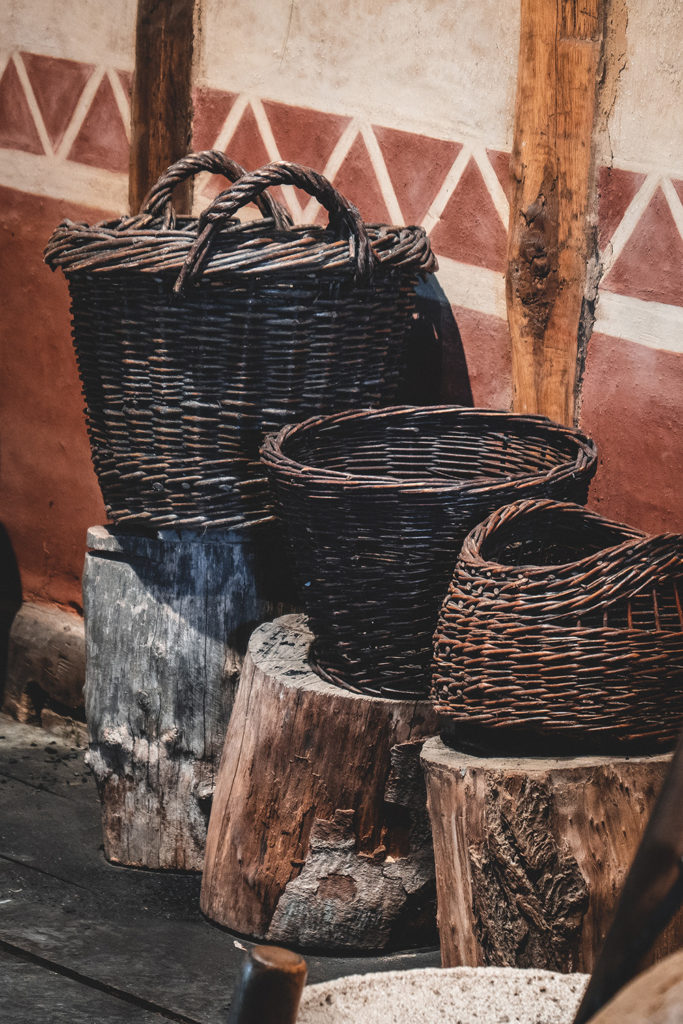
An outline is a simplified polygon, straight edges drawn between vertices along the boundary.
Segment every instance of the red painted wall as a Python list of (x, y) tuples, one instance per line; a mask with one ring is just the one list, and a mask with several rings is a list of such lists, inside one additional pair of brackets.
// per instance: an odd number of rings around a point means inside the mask
[[(115, 69), (17, 52), (0, 76), (0, 173), (13, 187), (0, 189), (0, 266), (3, 288), (0, 419), (0, 522), (7, 530), (20, 567), (24, 597), (78, 606), (86, 527), (104, 520), (104, 509), (90, 461), (75, 361), (70, 341), (67, 288), (61, 273), (52, 274), (42, 263), (42, 250), (54, 226), (64, 217), (94, 221), (110, 214), (58, 198), (65, 182), (72, 199), (80, 193), (68, 180), (77, 171), (95, 195), (107, 197), (107, 181), (118, 188), (116, 206), (123, 206), (127, 155), (125, 95), (131, 78)], [(389, 207), (399, 209), (403, 222), (425, 223), (443, 268), (439, 276), (450, 323), (438, 391), (441, 400), (470, 400), (479, 405), (509, 409), (511, 394), (509, 336), (500, 299), (505, 261), (505, 201), (508, 155), (496, 149), (363, 123), (356, 132), (350, 117), (285, 104), (268, 97), (254, 101), (215, 89), (200, 89), (195, 98), (194, 148), (224, 145), (229, 155), (251, 169), (277, 156), (321, 168), (338, 152), (333, 182), (357, 204), (366, 219), (390, 220)], [(607, 514), (650, 530), (683, 529), (679, 507), (683, 461), (681, 401), (683, 358), (669, 338), (661, 345), (599, 329), (589, 342), (583, 385), (580, 425), (595, 436), (602, 452), (590, 502)], [(601, 174), (599, 224), (603, 248), (643, 200), (640, 213), (603, 283), (598, 310), (625, 297), (673, 324), (683, 303), (683, 243), (681, 237), (683, 182), (662, 175), (660, 186), (648, 193), (647, 174), (612, 169)], [(216, 181), (198, 182), (198, 205), (205, 205), (220, 185)], [(44, 121), (40, 132), (25, 89), (28, 80)], [(66, 155), (60, 149), (63, 139), (70, 139)], [(32, 172), (25, 181), (21, 166)]]
[(0, 279), (3, 285), (2, 342), (0, 357), (0, 519), (7, 531), (20, 569), (24, 599), (37, 599), (81, 607), (80, 582), (87, 526), (104, 521), (104, 507), (91, 463), (82, 409), (83, 403), (70, 336), (68, 291), (63, 275), (49, 271), (42, 261), (42, 249), (60, 219), (101, 219), (105, 213), (4, 188), (0, 190)]

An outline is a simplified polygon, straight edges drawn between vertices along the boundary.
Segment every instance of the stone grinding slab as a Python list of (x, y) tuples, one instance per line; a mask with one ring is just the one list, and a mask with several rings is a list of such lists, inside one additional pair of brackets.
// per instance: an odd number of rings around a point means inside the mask
[(588, 979), (586, 974), (562, 974), (548, 971), (507, 968), (459, 968), (435, 968), (356, 975), (308, 987), (304, 992), (296, 1024), (402, 1024), (556, 1024), (571, 1024)]

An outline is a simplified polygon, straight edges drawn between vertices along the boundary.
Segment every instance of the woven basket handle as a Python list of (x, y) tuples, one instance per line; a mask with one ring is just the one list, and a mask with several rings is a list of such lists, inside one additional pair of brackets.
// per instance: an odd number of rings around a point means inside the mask
[[(160, 215), (163, 211), (165, 228), (175, 226), (175, 215), (171, 201), (172, 193), (178, 184), (202, 172), (208, 172), (221, 175), (234, 183), (247, 173), (243, 167), (218, 151), (209, 150), (188, 154), (169, 167), (152, 187), (143, 201), (140, 214)], [(283, 207), (264, 192), (255, 201), (263, 216), (272, 218), (280, 231), (291, 226), (291, 219)]]
[(243, 176), (230, 188), (216, 197), (199, 218), (199, 234), (187, 257), (174, 288), (177, 294), (181, 293), (188, 282), (193, 282), (201, 273), (210, 253), (212, 239), (225, 221), (231, 217), (243, 206), (257, 199), (267, 187), (287, 184), (301, 188), (316, 199), (329, 212), (329, 227), (340, 237), (347, 235), (350, 243), (351, 255), (355, 262), (357, 280), (366, 281), (371, 277), (375, 261), (365, 225), (357, 208), (336, 190), (326, 178), (312, 169), (288, 162), (274, 162)]

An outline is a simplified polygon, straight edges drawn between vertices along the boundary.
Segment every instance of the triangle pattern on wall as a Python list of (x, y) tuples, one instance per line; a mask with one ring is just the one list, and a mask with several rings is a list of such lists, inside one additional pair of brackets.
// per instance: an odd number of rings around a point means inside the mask
[(0, 147), (19, 150), (35, 154), (44, 154), (44, 149), (30, 108), (14, 62), (10, 58), (0, 80)]
[(129, 155), (129, 145), (121, 115), (108, 76), (104, 75), (68, 155), (69, 160), (124, 173), (128, 171)]
[(507, 152), (493, 149), (487, 149), (486, 152), (489, 160), (508, 200), (510, 200), (512, 192), (512, 184), (510, 174), (510, 166), (511, 154)]
[[(367, 146), (361, 135), (357, 134), (333, 181), (334, 187), (359, 208), (365, 223), (389, 223), (391, 219), (386, 207)], [(318, 222), (327, 222), (327, 213), (321, 210), (317, 218)]]
[(439, 220), (430, 234), (431, 243), (436, 253), (464, 263), (504, 272), (506, 267), (507, 234), (481, 173), (474, 159), (470, 159)]
[(216, 141), (228, 115), (233, 106), (237, 95), (206, 87), (194, 89), (193, 98), (192, 149), (196, 152), (215, 148)]
[(683, 306), (683, 241), (662, 189), (658, 187), (618, 258), (601, 285), (605, 290), (630, 295), (641, 299), (674, 305)]
[(282, 160), (298, 163), (318, 171), (323, 172), (334, 149), (352, 118), (269, 101), (262, 101), (263, 106)]
[(461, 143), (439, 139), (388, 128), (373, 126), (373, 131), (379, 145), (406, 224), (421, 224), (462, 147)]
[(64, 135), (74, 113), (76, 106), (86, 84), (95, 69), (94, 65), (36, 54), (22, 53), (22, 59), (47, 132), (53, 147), (56, 150)]
[(598, 209), (599, 243), (601, 250), (612, 237), (624, 214), (646, 178), (646, 174), (638, 174), (612, 167), (600, 167), (598, 179)]
[[(243, 166), (247, 171), (254, 170), (269, 162), (270, 158), (264, 143), (255, 117), (251, 107), (247, 105), (234, 132), (224, 148), (228, 157)], [(222, 191), (229, 187), (229, 183), (221, 176), (211, 176), (202, 190), (203, 195), (213, 198)]]

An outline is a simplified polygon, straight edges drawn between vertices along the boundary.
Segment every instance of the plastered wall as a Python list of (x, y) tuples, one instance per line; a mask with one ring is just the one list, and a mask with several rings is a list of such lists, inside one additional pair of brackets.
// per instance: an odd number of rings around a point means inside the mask
[[(194, 148), (220, 147), (249, 168), (282, 157), (322, 169), (369, 219), (424, 224), (440, 259), (439, 286), (460, 330), (444, 355), (442, 397), (462, 395), (464, 380), (475, 404), (508, 408), (511, 394), (509, 341), (505, 316), (504, 280), (508, 198), (508, 154), (511, 146), (519, 23), (517, 0), (411, 0), (269, 1), (201, 0), (196, 32)], [(12, 0), (0, 49), (0, 223), (5, 301), (2, 319), (2, 394), (0, 408), (0, 515), (18, 559), (25, 596), (78, 605), (85, 529), (105, 516), (89, 458), (69, 329), (66, 286), (42, 265), (41, 249), (61, 217), (91, 220), (126, 210), (131, 75), (134, 64), (135, 0), (106, 5), (96, 0)], [(614, 79), (596, 142), (600, 192), (596, 212), (602, 270), (594, 331), (587, 350), (580, 409), (581, 424), (597, 436), (603, 461), (590, 500), (608, 513), (650, 529), (679, 528), (683, 343), (683, 99), (676, 40), (683, 36), (682, 11), (676, 0), (613, 3)], [(296, 220), (320, 218), (320, 211), (301, 194), (288, 189), (283, 196)], [(205, 206), (220, 185), (207, 179), (197, 181), (195, 208)]]
[(581, 395), (580, 425), (595, 437), (600, 449), (600, 468), (592, 487), (591, 504), (607, 514), (651, 531), (683, 530), (683, 105), (683, 64), (680, 57), (683, 34), (683, 7), (678, 0), (612, 0), (608, 47), (614, 81), (596, 138), (599, 188), (598, 222), (601, 274), (594, 330), (588, 345)]
[(130, 122), (129, 91), (134, 61), (135, 0), (118, 0), (114, 6), (91, 0), (13, 0), (4, 8), (0, 60), (0, 273), (3, 284), (0, 350), (0, 519), (9, 540), (0, 550), (0, 571), (8, 574), (12, 554), (19, 565), (23, 598), (44, 600), (80, 609), (81, 578), (87, 526), (104, 520), (104, 507), (91, 465), (83, 415), (83, 405), (70, 338), (67, 288), (63, 276), (50, 273), (42, 263), (42, 250), (54, 227), (63, 217), (92, 221), (126, 209)]

